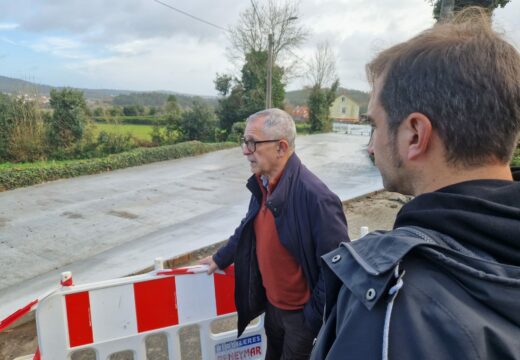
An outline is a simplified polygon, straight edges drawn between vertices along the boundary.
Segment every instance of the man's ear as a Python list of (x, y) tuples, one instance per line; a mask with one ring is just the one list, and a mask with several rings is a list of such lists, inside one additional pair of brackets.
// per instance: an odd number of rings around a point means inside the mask
[(431, 146), (432, 136), (432, 125), (430, 119), (422, 113), (415, 112), (408, 115), (401, 125), (401, 129), (403, 130), (407, 148), (407, 155), (408, 160), (413, 160), (425, 154)]
[(289, 148), (289, 144), (288, 144), (287, 140), (283, 139), (279, 141), (278, 146), (278, 154), (283, 156), (284, 155), (288, 152)]

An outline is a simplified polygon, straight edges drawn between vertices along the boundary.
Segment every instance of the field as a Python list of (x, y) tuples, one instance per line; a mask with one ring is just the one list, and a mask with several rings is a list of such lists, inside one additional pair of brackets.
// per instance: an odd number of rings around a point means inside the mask
[(94, 135), (97, 136), (98, 132), (105, 131), (109, 133), (121, 134), (123, 135), (129, 133), (137, 139), (151, 141), (151, 133), (154, 126), (146, 125), (139, 125), (117, 124), (106, 124), (96, 123), (94, 129)]

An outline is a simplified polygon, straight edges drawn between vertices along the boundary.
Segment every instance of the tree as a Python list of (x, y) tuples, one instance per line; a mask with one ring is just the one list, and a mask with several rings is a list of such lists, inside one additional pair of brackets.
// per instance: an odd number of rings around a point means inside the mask
[(145, 108), (144, 110), (144, 106), (139, 104), (134, 104), (132, 105), (127, 105), (123, 107), (123, 114), (126, 116), (135, 116), (144, 114)]
[(225, 74), (219, 75), (217, 72), (216, 77), (215, 81), (214, 79), (215, 88), (219, 93), (220, 95), (225, 97), (230, 91), (232, 86), (232, 76)]
[(339, 80), (336, 80), (329, 89), (322, 89), (317, 86), (313, 87), (308, 99), (309, 112), (310, 132), (327, 132), (332, 130), (332, 126), (330, 116), (330, 107), (336, 96), (336, 92), (339, 85)]
[[(335, 56), (326, 42), (318, 45), (313, 57), (310, 62), (307, 73), (307, 77), (311, 81), (312, 87), (308, 100), (310, 129), (311, 132), (324, 132), (332, 130), (332, 125), (330, 119), (330, 107), (336, 96), (336, 92), (339, 85), (339, 80), (337, 77), (335, 63)], [(330, 85), (330, 88), (323, 88)]]
[(177, 140), (178, 130), (180, 126), (179, 122), (181, 118), (181, 110), (177, 102), (177, 98), (173, 95), (169, 95), (165, 107), (166, 116), (165, 125), (165, 138), (166, 142), (171, 143), (175, 142)]
[(195, 99), (192, 104), (192, 108), (182, 113), (179, 123), (179, 128), (183, 140), (213, 141), (216, 125), (216, 120), (215, 113), (205, 104), (199, 99)]
[(93, 112), (93, 115), (99, 117), (104, 116), (104, 111), (102, 107), (96, 107)]
[[(244, 90), (244, 112), (251, 114), (261, 110), (265, 108), (265, 93), (267, 74), (267, 51), (254, 51), (246, 55), (246, 61), (242, 69), (242, 83)], [(273, 107), (283, 107), (283, 103), (285, 95), (285, 85), (283, 82), (284, 69), (276, 65), (273, 65), (272, 74), (272, 99)]]
[(219, 127), (227, 132), (230, 135), (233, 124), (239, 121), (243, 121), (247, 116), (244, 110), (243, 102), (244, 94), (244, 89), (241, 83), (236, 83), (231, 90), (228, 97), (223, 98), (219, 99), (219, 103), (216, 111), (219, 121)]
[[(217, 78), (214, 82), (218, 91), (222, 94), (229, 92), (229, 96), (219, 99), (219, 105), (217, 109), (217, 114), (220, 121), (220, 127), (226, 130), (230, 135), (232, 125), (236, 122), (245, 120), (246, 117), (265, 108), (265, 91), (267, 71), (267, 54), (265, 50), (258, 52), (252, 52), (246, 55), (246, 61), (241, 70), (241, 80), (234, 79), (234, 86), (229, 90), (231, 83), (230, 76), (217, 74)], [(285, 83), (283, 82), (284, 68), (274, 65), (272, 72), (272, 93), (273, 107), (282, 108), (285, 96)]]
[(307, 77), (311, 82), (312, 85), (321, 87), (330, 85), (337, 79), (335, 56), (328, 43), (324, 42), (319, 44), (308, 66)]
[(233, 58), (238, 58), (243, 59), (249, 53), (268, 51), (268, 43), (267, 36), (269, 33), (273, 34), (273, 64), (282, 52), (289, 52), (303, 43), (308, 36), (308, 30), (297, 21), (293, 21), (299, 16), (299, 5), (297, 1), (293, 0), (268, 0), (266, 4), (258, 4), (255, 0), (251, 0), (251, 7), (248, 8), (241, 14), (237, 25), (230, 30), (231, 54)]
[(82, 137), (85, 125), (87, 120), (86, 115), (86, 104), (83, 96), (83, 92), (67, 88), (62, 90), (52, 89), (50, 93), (50, 105), (53, 110), (53, 115), (48, 120), (48, 137), (50, 145), (54, 147), (67, 147), (80, 140)]
[(165, 112), (169, 114), (180, 115), (181, 110), (176, 96), (174, 95), (169, 95), (166, 101), (165, 106)]
[(447, 4), (447, 0), (428, 0), (433, 7), (433, 17), (438, 21), (443, 18), (447, 16), (448, 18), (450, 13), (455, 13), (460, 11), (466, 7), (473, 6), (479, 6), (487, 10), (491, 16), (493, 10), (499, 7), (504, 8), (511, 0), (449, 0)]

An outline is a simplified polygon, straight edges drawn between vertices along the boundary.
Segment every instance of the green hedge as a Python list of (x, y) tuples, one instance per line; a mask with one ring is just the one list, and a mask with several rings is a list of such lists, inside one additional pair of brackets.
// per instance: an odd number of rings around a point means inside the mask
[(0, 168), (0, 191), (8, 190), (20, 187), (29, 186), (48, 181), (103, 172), (161, 161), (174, 159), (202, 154), (208, 152), (237, 146), (236, 143), (202, 143), (198, 141), (192, 141), (173, 145), (151, 148), (141, 148), (122, 153), (112, 155), (102, 158), (98, 158), (74, 161), (39, 163), (33, 166), (25, 164), (23, 167), (14, 167)]
[(520, 144), (517, 148), (513, 157), (511, 165), (514, 166), (520, 166)]
[(96, 123), (120, 124), (137, 125), (149, 125), (162, 124), (166, 121), (164, 116), (146, 116), (141, 116), (94, 116), (93, 118)]
[(309, 134), (310, 132), (310, 124), (308, 123), (296, 123), (296, 128), (297, 134)]

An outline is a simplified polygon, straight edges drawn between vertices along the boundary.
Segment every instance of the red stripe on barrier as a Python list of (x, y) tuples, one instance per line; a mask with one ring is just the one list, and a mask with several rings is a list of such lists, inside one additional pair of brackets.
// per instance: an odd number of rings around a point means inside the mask
[(139, 333), (160, 328), (177, 325), (179, 323), (178, 318), (178, 312), (176, 300), (176, 296), (175, 277), (166, 278), (134, 283), (134, 292), (137, 320), (137, 325)]
[(65, 297), (70, 347), (74, 347), (93, 343), (93, 333), (91, 320), (89, 292), (87, 291), (66, 295)]
[(229, 268), (225, 270), (225, 274), (221, 274), (216, 272), (214, 273), (215, 295), (217, 311), (217, 315), (222, 315), (235, 312), (236, 310), (234, 298), (234, 289), (235, 285), (234, 272), (234, 268)]
[(29, 312), (34, 305), (38, 303), (38, 299), (36, 299), (28, 304), (22, 308), (19, 309), (0, 322), (0, 332), (1, 332), (14, 323)]
[(40, 353), (39, 348), (37, 348), (35, 353), (33, 357), (33, 360), (41, 360), (41, 356)]

